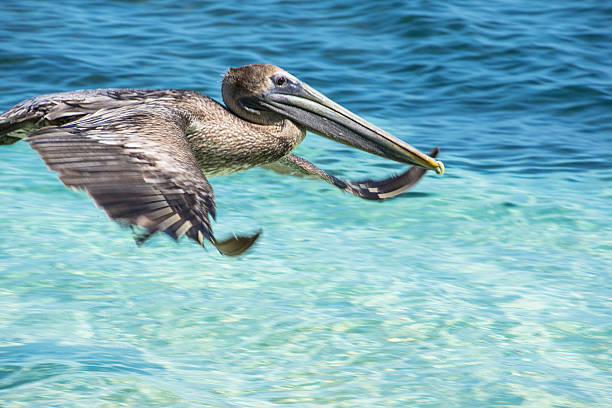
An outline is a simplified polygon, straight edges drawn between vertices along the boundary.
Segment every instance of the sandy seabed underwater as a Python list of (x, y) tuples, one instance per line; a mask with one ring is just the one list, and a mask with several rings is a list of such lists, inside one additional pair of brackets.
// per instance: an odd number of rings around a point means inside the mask
[[(284, 177), (259, 169), (212, 180), (219, 212), (217, 235), (264, 230), (253, 251), (236, 260), (183, 241), (178, 245), (162, 235), (138, 249), (129, 232), (109, 221), (85, 194), (66, 189), (25, 142), (0, 147), (0, 405), (10, 407), (106, 407), (123, 406), (232, 407), (315, 406), (344, 407), (405, 406), (424, 407), (612, 407), (611, 323), (612, 319), (612, 79), (612, 8), (605, 2), (388, 1), (357, 4), (347, 1), (238, 3), (150, 1), (38, 2), (8, 0), (0, 4), (0, 111), (37, 94), (87, 88), (113, 87), (194, 89), (220, 100), (220, 80), (227, 67), (269, 62), (283, 67), (344, 106), (422, 150), (438, 145), (447, 171), (443, 177), (428, 174), (412, 191), (385, 203), (366, 202), (320, 182)], [(402, 171), (404, 167), (310, 134), (296, 152), (336, 175), (353, 179), (387, 176)]]

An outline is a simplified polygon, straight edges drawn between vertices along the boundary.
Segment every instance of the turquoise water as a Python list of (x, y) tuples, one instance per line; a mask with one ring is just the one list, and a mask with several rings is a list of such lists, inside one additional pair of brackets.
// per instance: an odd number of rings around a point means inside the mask
[[(231, 3), (151, 1), (45, 2), (4, 0), (0, 8), (0, 111), (36, 94), (95, 87), (189, 88), (220, 98), (220, 78), (227, 67), (259, 62), (278, 64), (332, 98), (424, 151), (438, 144), (448, 172), (443, 176), (429, 175), (407, 194), (382, 204), (364, 201), (316, 181), (295, 179), (257, 170), (211, 180), (218, 200), (218, 235), (264, 230), (260, 240), (249, 254), (234, 260), (184, 241), (177, 245), (162, 235), (138, 249), (128, 232), (112, 222), (82, 193), (67, 190), (26, 143), (0, 147), (0, 405), (8, 407), (105, 407), (124, 406), (231, 407), (318, 406), (341, 407), (407, 406), (430, 407), (612, 407), (612, 47), (612, 8), (608, 2), (483, 1), (473, 0), (362, 3), (348, 1)], [(337, 175), (355, 179), (387, 176), (404, 168), (310, 134), (296, 152)]]

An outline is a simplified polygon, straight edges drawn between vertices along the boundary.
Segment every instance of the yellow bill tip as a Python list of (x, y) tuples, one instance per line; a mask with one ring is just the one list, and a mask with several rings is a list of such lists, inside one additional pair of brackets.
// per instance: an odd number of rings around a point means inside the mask
[(437, 166), (435, 170), (437, 174), (442, 175), (443, 175), (445, 171), (445, 167), (442, 161), (438, 160), (436, 160)]

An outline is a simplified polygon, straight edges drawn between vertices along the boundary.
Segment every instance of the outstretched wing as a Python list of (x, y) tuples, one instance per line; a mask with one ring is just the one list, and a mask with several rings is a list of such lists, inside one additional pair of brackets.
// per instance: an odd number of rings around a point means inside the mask
[(66, 186), (86, 190), (111, 218), (125, 224), (143, 227), (151, 234), (160, 231), (167, 234), (176, 240), (185, 235), (203, 245), (203, 240), (209, 240), (223, 253), (234, 256), (247, 249), (257, 236), (232, 238), (223, 242), (216, 241), (212, 232), (209, 216), (215, 217), (215, 208), (213, 190), (197, 163), (185, 136), (189, 120), (181, 110), (157, 104), (142, 103), (109, 109), (102, 109), (63, 126), (44, 128), (33, 133), (26, 139), (41, 156), (49, 167), (59, 173), (59, 177)]
[(108, 109), (133, 104), (142, 103), (145, 93), (153, 94), (160, 91), (127, 90), (123, 89), (94, 89), (41, 95), (22, 101), (0, 115), (0, 144), (11, 144), (27, 136), (30, 132), (46, 126), (60, 126), (102, 109)]
[(19, 103), (0, 114), (0, 144), (11, 144), (25, 137), (32, 132), (45, 126), (60, 126), (97, 112), (101, 110), (106, 110), (133, 105), (148, 104), (152, 103), (172, 107), (184, 102), (188, 105), (192, 102), (206, 97), (193, 91), (170, 89), (149, 90), (145, 89), (109, 89), (81, 90), (41, 95), (30, 98)]
[[(423, 176), (427, 170), (421, 167), (415, 166), (400, 174), (381, 180), (348, 181), (334, 176), (319, 168), (310, 162), (294, 154), (290, 154), (277, 161), (261, 166), (262, 167), (276, 172), (282, 174), (286, 174), (294, 176), (320, 179), (356, 196), (366, 199), (373, 200), (384, 200), (392, 198), (407, 190), (416, 184)], [(436, 146), (428, 155), (435, 158), (440, 151)]]

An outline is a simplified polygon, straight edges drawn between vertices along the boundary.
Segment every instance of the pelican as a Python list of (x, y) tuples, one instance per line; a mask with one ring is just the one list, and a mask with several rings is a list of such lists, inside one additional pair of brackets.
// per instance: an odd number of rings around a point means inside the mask
[[(153, 234), (161, 231), (176, 240), (185, 235), (203, 246), (205, 241), (212, 243), (222, 254), (232, 256), (242, 253), (254, 243), (260, 232), (218, 240), (213, 235), (210, 218), (215, 219), (215, 200), (208, 178), (261, 167), (285, 174), (320, 179), (358, 197), (371, 200), (383, 200), (395, 197), (415, 184), (429, 169), (443, 175), (445, 166), (436, 157), (439, 149), (435, 148), (428, 155), (361, 118), (328, 98), (284, 70), (274, 65), (255, 64), (227, 70), (222, 82), (222, 96), (225, 106), (195, 91), (185, 90), (97, 89), (48, 94), (27, 99), (0, 115), (0, 144), (11, 144), (23, 138), (38, 152), (49, 168), (59, 173), (60, 180), (68, 187), (85, 190), (111, 219), (142, 231), (134, 236), (137, 242), (143, 242)], [(414, 166), (403, 173), (383, 180), (348, 181), (334, 176), (291, 152), (304, 140), (307, 131), (382, 157)]]

